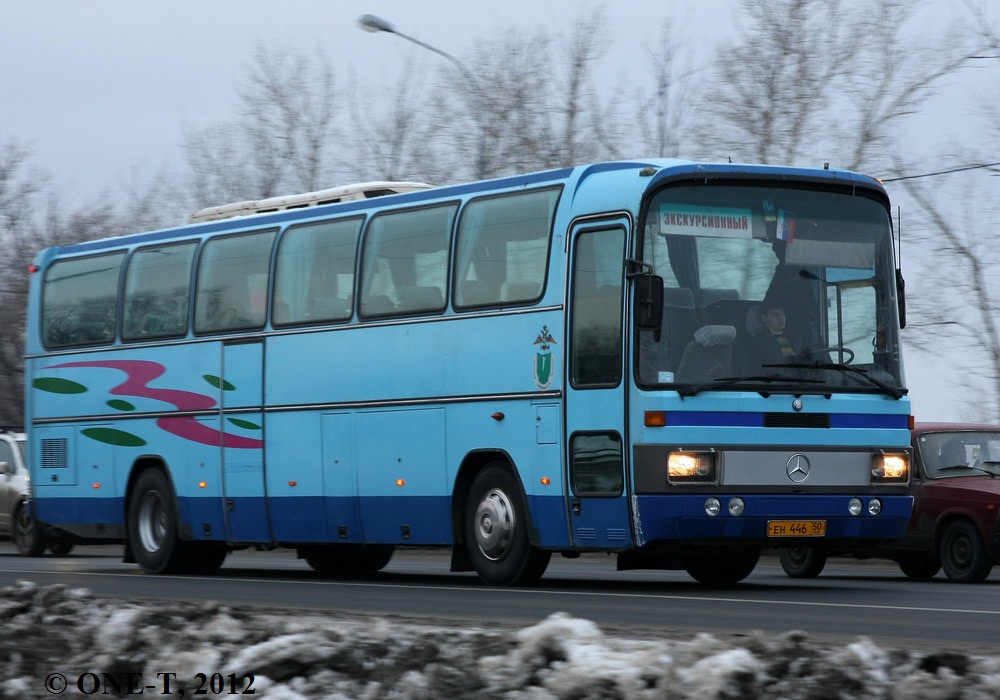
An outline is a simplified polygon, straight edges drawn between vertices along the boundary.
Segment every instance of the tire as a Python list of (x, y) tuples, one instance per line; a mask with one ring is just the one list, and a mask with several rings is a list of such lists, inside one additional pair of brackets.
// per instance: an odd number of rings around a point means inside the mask
[(73, 550), (75, 545), (70, 536), (64, 534), (60, 534), (53, 537), (51, 536), (47, 539), (46, 546), (50, 553), (55, 556), (66, 556)]
[(466, 505), (464, 529), (466, 548), (474, 569), (482, 581), (490, 585), (503, 586), (523, 586), (535, 584), (544, 573), (550, 560), (551, 552), (538, 549), (530, 544), (528, 536), (528, 521), (524, 506), (519, 483), (505, 464), (497, 462), (486, 466), (473, 480)]
[(683, 566), (691, 577), (703, 584), (725, 586), (736, 584), (748, 577), (755, 568), (760, 558), (761, 550), (757, 547), (747, 547), (745, 548), (718, 550), (686, 555), (682, 559)]
[(379, 571), (387, 565), (393, 556), (395, 547), (391, 545), (335, 544), (331, 545), (309, 545), (299, 548), (299, 555), (317, 572), (327, 575), (367, 574)]
[(152, 574), (183, 573), (183, 546), (177, 535), (177, 518), (176, 501), (172, 487), (165, 474), (157, 469), (147, 469), (139, 476), (129, 500), (127, 524), (127, 535), (132, 552), (138, 565), (145, 571)]
[(967, 520), (959, 520), (950, 524), (944, 532), (940, 542), (939, 556), (943, 570), (951, 581), (965, 583), (976, 583), (984, 581), (988, 576), (993, 566), (993, 562), (989, 556), (974, 525)]
[(219, 541), (182, 541), (178, 543), (183, 552), (183, 562), (178, 567), (176, 573), (180, 573), (200, 575), (206, 575), (214, 573), (221, 567), (228, 553), (227, 547)]
[(783, 547), (778, 550), (779, 561), (783, 570), (791, 578), (813, 578), (818, 577), (824, 568), (827, 561), (827, 552), (813, 547)]
[(41, 556), (45, 548), (45, 544), (41, 528), (30, 511), (28, 503), (21, 501), (16, 507), (12, 517), (11, 532), (11, 538), (19, 556), (30, 557), (36, 557)]
[(933, 578), (942, 568), (941, 563), (932, 557), (917, 557), (902, 559), (897, 563), (903, 574), (912, 579), (919, 580), (925, 580)]

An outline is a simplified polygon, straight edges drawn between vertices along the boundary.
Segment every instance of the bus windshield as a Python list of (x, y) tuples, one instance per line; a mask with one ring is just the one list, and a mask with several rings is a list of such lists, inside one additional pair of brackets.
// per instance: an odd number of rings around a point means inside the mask
[(700, 183), (665, 187), (650, 200), (643, 228), (643, 259), (664, 282), (664, 304), (660, 329), (641, 331), (638, 346), (638, 380), (641, 385), (678, 385), (682, 394), (714, 389), (777, 388), (808, 392), (867, 391), (902, 396), (903, 377), (899, 358), (897, 309), (890, 220), (886, 207), (874, 198), (858, 194), (797, 187)]

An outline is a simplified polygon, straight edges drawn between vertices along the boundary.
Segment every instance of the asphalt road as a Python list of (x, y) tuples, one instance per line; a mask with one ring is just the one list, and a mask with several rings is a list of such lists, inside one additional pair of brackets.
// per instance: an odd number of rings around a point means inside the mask
[(131, 599), (214, 600), (226, 604), (297, 610), (316, 610), (477, 627), (518, 628), (536, 623), (556, 611), (595, 621), (608, 633), (639, 638), (687, 638), (705, 631), (723, 639), (760, 632), (770, 636), (801, 629), (815, 642), (843, 644), (864, 635), (885, 646), (933, 651), (948, 649), (1000, 656), (1000, 567), (984, 585), (953, 584), (941, 575), (927, 583), (908, 580), (891, 561), (831, 559), (821, 577), (808, 580), (787, 578), (773, 556), (765, 556), (753, 574), (738, 586), (712, 589), (694, 581), (681, 571), (616, 571), (614, 557), (589, 554), (573, 561), (555, 557), (538, 587), (507, 589), (485, 587), (473, 574), (448, 572), (448, 553), (443, 550), (399, 550), (385, 571), (364, 578), (334, 579), (320, 577), (289, 550), (232, 552), (215, 576), (150, 576), (121, 561), (120, 546), (79, 547), (66, 557), (19, 558), (9, 542), (0, 542), (0, 587), (27, 579), (43, 586), (57, 584), (89, 589), (96, 595)]

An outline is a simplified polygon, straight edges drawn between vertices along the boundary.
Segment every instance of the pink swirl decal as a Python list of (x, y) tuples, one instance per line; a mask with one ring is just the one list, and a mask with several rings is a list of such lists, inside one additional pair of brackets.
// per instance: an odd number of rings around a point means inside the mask
[[(193, 392), (173, 389), (150, 388), (147, 384), (167, 372), (165, 366), (156, 362), (140, 360), (99, 360), (66, 363), (52, 366), (52, 368), (98, 367), (116, 369), (126, 373), (127, 379), (110, 390), (112, 395), (132, 396), (157, 400), (172, 404), (179, 410), (203, 410), (215, 407), (217, 403), (213, 397)], [(202, 444), (235, 448), (257, 449), (263, 447), (263, 440), (228, 434), (200, 423), (191, 416), (162, 417), (156, 421), (158, 427), (176, 436)]]

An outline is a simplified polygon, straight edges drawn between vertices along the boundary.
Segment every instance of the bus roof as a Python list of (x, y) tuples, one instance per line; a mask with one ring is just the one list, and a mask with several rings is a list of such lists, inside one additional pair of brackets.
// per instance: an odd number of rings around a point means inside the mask
[(374, 181), (340, 186), (306, 193), (275, 197), (259, 200), (248, 200), (205, 208), (194, 213), (188, 218), (188, 223), (198, 223), (251, 215), (281, 211), (369, 198), (433, 188), (428, 184), (416, 182)]
[(324, 205), (334, 206), (342, 213), (360, 211), (368, 207), (364, 200), (382, 195), (390, 195), (411, 204), (437, 198), (460, 197), (558, 182), (571, 183), (570, 197), (597, 174), (634, 171), (647, 180), (644, 190), (674, 180), (694, 179), (743, 178), (787, 179), (797, 181), (836, 182), (879, 192), (886, 198), (884, 189), (877, 179), (847, 170), (736, 163), (702, 162), (671, 158), (653, 158), (605, 162), (508, 176), (491, 180), (471, 182), (436, 187), (422, 183), (379, 181), (344, 186), (321, 191), (255, 201), (240, 202), (204, 209), (192, 215), (186, 226), (173, 227), (58, 246), (40, 252), (39, 256), (84, 254), (107, 248), (163, 240), (182, 235), (199, 235), (238, 228), (241, 224), (231, 220), (251, 216), (261, 216), (254, 224), (281, 225), (319, 215), (309, 210)]

